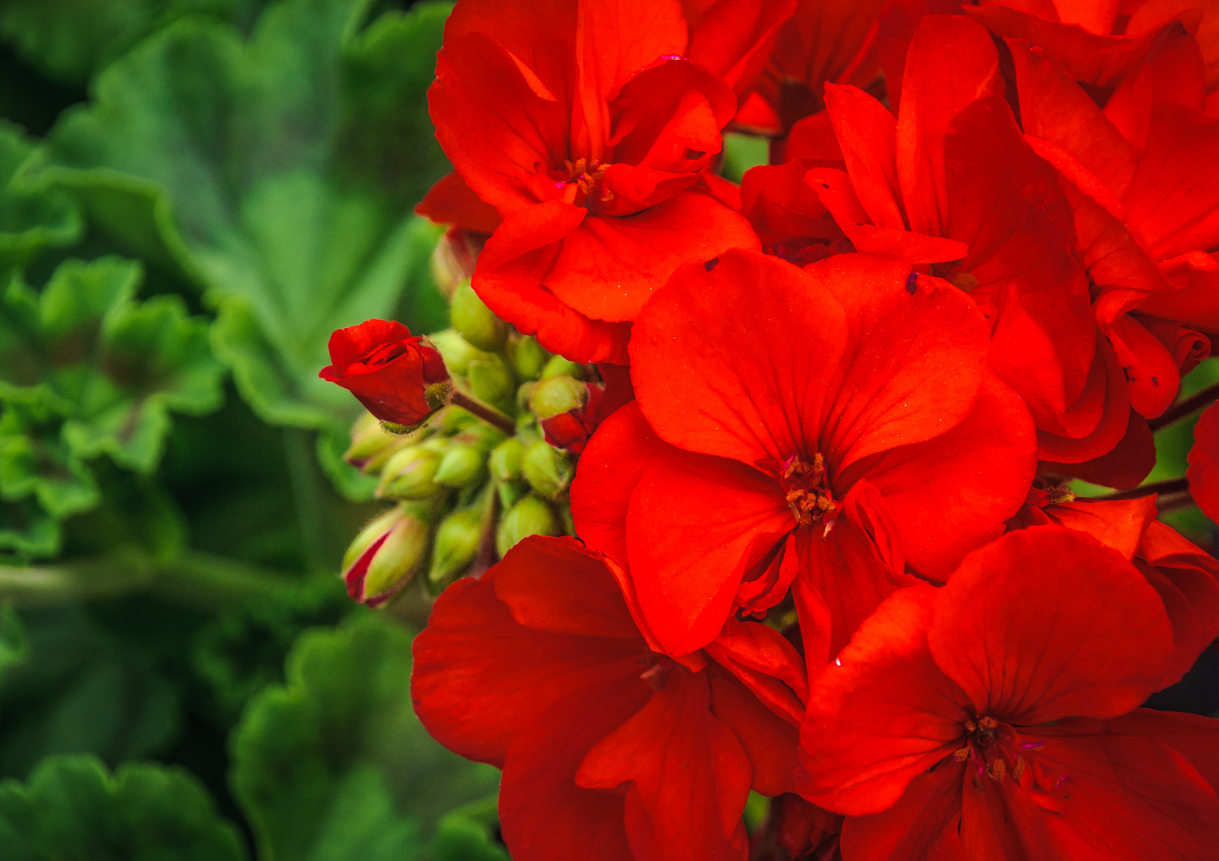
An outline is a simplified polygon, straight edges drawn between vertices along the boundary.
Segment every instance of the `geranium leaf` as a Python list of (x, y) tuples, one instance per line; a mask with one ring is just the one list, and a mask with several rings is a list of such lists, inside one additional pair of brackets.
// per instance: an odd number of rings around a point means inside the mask
[(234, 790), (257, 835), (260, 857), (286, 861), (352, 858), (410, 858), (426, 844), (444, 812), (495, 792), (499, 773), (491, 767), (469, 763), (432, 741), (414, 715), (409, 692), (410, 634), (376, 616), (364, 615), (334, 631), (308, 631), (297, 643), (287, 662), (287, 686), (264, 691), (250, 706), (232, 741), (234, 764), (231, 780)]
[(0, 853), (7, 859), (50, 859), (112, 861), (158, 861), (170, 858), (186, 861), (242, 861), (246, 856), (236, 829), (218, 816), (211, 798), (195, 778), (184, 770), (143, 763), (125, 763), (112, 775), (92, 756), (53, 757), (38, 765), (26, 786), (11, 779), (0, 784)]
[(25, 169), (30, 162), (37, 160), (36, 146), (20, 132), (20, 128), (0, 119), (0, 275), (10, 266), (26, 264), (44, 247), (69, 245), (79, 238), (82, 228), (80, 213), (67, 194), (60, 190), (49, 188), (45, 182), (30, 181), (24, 178)]
[(410, 214), (411, 206), (448, 166), (431, 133), (424, 101), (448, 5), (421, 3), (408, 14), (386, 13), (361, 32), (369, 0), (288, 0), (267, 8), (247, 43), (233, 27), (202, 19), (182, 20), (155, 34), (97, 78), (95, 104), (67, 115), (49, 135), (53, 162), (45, 175), (80, 192), (93, 218), (142, 253), (155, 252), (204, 285), (206, 299), (219, 311), (213, 341), (218, 355), (232, 368), (239, 390), (259, 415), (271, 423), (344, 431), (359, 407), (347, 394), (317, 379), (317, 371), (329, 362), (325, 346), (332, 329), (396, 313), (406, 292), (431, 289), (426, 262), (436, 230)]

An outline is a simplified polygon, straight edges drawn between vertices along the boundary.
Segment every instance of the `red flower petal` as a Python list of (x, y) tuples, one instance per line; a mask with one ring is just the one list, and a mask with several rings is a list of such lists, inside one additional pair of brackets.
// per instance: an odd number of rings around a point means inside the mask
[(818, 429), (816, 425), (827, 384), (843, 351), (846, 334), (839, 305), (798, 269), (781, 260), (745, 251), (728, 251), (711, 267), (690, 266), (678, 272), (648, 305), (637, 322), (630, 350), (633, 382), (642, 412), (660, 437), (685, 449), (734, 458), (752, 466), (758, 459), (787, 457), (795, 452), (816, 452)]
[(801, 731), (801, 749), (796, 774), (796, 791), (815, 804), (855, 817), (890, 808), (920, 775), (960, 746), (967, 697), (935, 666), (925, 637), (937, 591), (927, 585), (901, 590), (884, 602), (862, 626), (836, 660), (827, 665), (810, 691), (809, 711)]
[(977, 715), (999, 715), (1010, 724), (1033, 725), (1073, 716), (1112, 717), (1130, 711), (1154, 691), (1172, 654), (1171, 625), (1158, 597), (1141, 574), (1115, 551), (1080, 533), (1057, 526), (1042, 526), (1012, 532), (968, 556), (939, 593), (927, 640), (937, 665), (968, 693)]
[(456, 225), (468, 231), (491, 234), (502, 221), (497, 210), (485, 202), (474, 193), (456, 171), (452, 171), (436, 182), (415, 209), (416, 213), (428, 218), (435, 223)]
[(1212, 406), (1203, 412), (1193, 429), (1194, 443), (1189, 451), (1187, 477), (1193, 499), (1207, 516), (1213, 520), (1219, 520), (1219, 407)]
[(950, 764), (915, 778), (895, 805), (880, 813), (866, 816), (848, 818), (843, 825), (840, 845), (844, 858), (883, 861), (902, 861), (925, 858), (937, 861), (967, 861), (959, 835), (962, 803), (963, 765)]

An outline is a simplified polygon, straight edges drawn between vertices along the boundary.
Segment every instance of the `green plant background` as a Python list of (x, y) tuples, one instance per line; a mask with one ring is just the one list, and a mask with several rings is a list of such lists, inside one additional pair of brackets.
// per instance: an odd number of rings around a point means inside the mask
[[(377, 614), (349, 602), (336, 575), (345, 545), (374, 513), (370, 480), (341, 461), (358, 405), (347, 394), (318, 380), (331, 330), (374, 317), (394, 317), (425, 333), (447, 326), (447, 309), (427, 266), (439, 230), (411, 213), (414, 205), (448, 165), (433, 136), (425, 99), (448, 5), (426, 0), (0, 0), (0, 859), (182, 859), (490, 861), (507, 858), (495, 832), (496, 770), (451, 755), (426, 736), (409, 702), (410, 635), (426, 618), (426, 602), (406, 599)], [(1163, 435), (1157, 479), (1182, 474), (1190, 439), (1188, 422)], [(734, 178), (766, 155), (761, 142), (730, 136), (724, 171)], [(1204, 540), (1212, 526), (1190, 510), (1179, 525)]]
[(375, 512), (369, 480), (340, 460), (359, 406), (346, 393), (317, 379), (331, 330), (374, 317), (396, 317), (420, 332), (447, 326), (447, 307), (427, 267), (439, 230), (413, 215), (413, 206), (449, 166), (434, 140), (425, 100), (448, 4), (352, 0), (0, 0), (0, 860), (13, 859), (420, 859), (488, 861), (507, 857), (495, 836), (496, 769), (466, 762), (431, 741), (413, 714), (409, 694), (411, 632), (425, 619), (426, 605), (405, 601), (378, 615), (348, 601), (336, 574), (345, 545)]

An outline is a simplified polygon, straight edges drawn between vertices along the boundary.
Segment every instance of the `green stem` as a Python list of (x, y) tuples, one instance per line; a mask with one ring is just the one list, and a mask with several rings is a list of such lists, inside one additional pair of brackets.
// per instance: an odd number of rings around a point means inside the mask
[(310, 573), (324, 573), (328, 571), (326, 545), (327, 532), (323, 509), (323, 501), (314, 451), (314, 433), (298, 428), (285, 428), (284, 433), (286, 457), (306, 569)]
[(1155, 431), (1165, 426), (1188, 416), (1209, 405), (1219, 397), (1219, 383), (1207, 388), (1184, 400), (1172, 405), (1159, 417), (1149, 420), (1148, 424), (1151, 430)]
[(512, 437), (516, 432), (516, 424), (510, 417), (470, 395), (458, 389), (454, 389), (450, 397), (450, 403), (465, 409), (498, 429), (507, 435)]
[(11, 600), (20, 606), (43, 605), (136, 593), (153, 594), (175, 603), (212, 609), (253, 600), (284, 601), (298, 588), (296, 580), (249, 564), (192, 551), (170, 560), (154, 560), (144, 554), (128, 553), (55, 565), (22, 567), (0, 566), (0, 601)]
[(1187, 478), (1182, 477), (1148, 484), (1122, 491), (1115, 492), (1092, 498), (1099, 501), (1107, 501), (1131, 499), (1154, 494), (1167, 494), (1188, 491), (1189, 485)]

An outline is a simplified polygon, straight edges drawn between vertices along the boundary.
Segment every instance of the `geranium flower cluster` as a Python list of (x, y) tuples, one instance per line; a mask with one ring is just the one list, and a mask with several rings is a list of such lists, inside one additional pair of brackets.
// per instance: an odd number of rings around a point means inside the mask
[[(450, 228), (442, 252), (467, 267), (473, 291), (497, 317), (570, 363), (600, 363), (600, 382), (552, 385), (559, 406), (539, 414), (547, 443), (578, 457), (570, 490), (570, 535), (513, 538), (497, 564), (451, 583), (415, 644), (413, 700), (428, 731), (453, 750), (504, 769), (499, 808), (503, 838), (516, 861), (720, 859), (1219, 859), (1219, 720), (1140, 708), (1151, 694), (1177, 682), (1219, 635), (1219, 562), (1159, 520), (1155, 494), (1133, 492), (1156, 463), (1152, 428), (1209, 402), (1177, 403), (1181, 377), (1210, 354), (1219, 319), (1219, 8), (1186, 0), (986, 2), (976, 6), (905, 0), (457, 0), (429, 98), (438, 137), (454, 166), (419, 209)], [(364, 404), (410, 404), (409, 415), (372, 411), (390, 423), (416, 425), (439, 406), (434, 349), (403, 331), (373, 322), (339, 339)], [(1200, 420), (1188, 478), (1194, 500), (1219, 517), (1219, 406)], [(739, 187), (718, 176), (725, 130), (769, 135), (771, 163), (748, 170)], [(766, 822), (750, 834), (742, 817), (751, 791), (773, 797)], [(1105, 498), (1075, 498), (1073, 478), (1124, 490)]]

